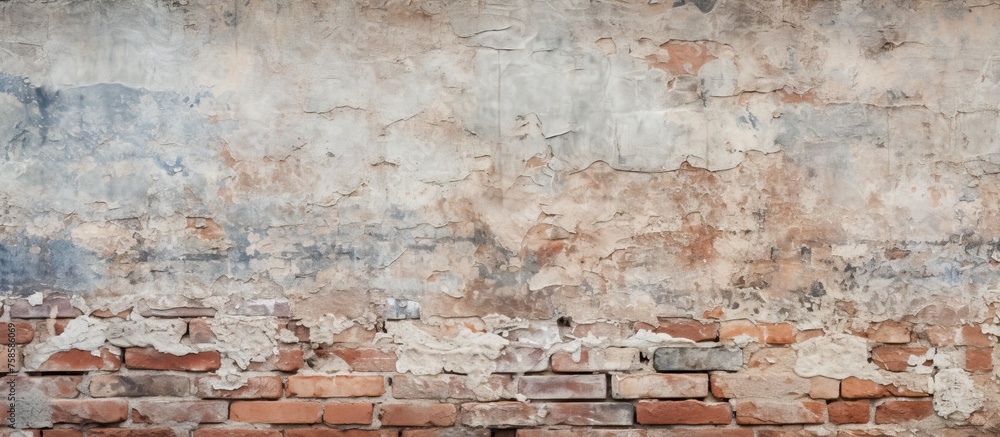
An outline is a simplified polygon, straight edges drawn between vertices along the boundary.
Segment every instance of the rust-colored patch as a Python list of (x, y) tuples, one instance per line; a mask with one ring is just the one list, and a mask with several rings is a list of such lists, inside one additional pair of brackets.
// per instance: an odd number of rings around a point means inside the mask
[(684, 75), (696, 75), (703, 65), (713, 60), (718, 59), (709, 49), (710, 42), (704, 41), (668, 41), (660, 46), (660, 50), (656, 53), (646, 57), (650, 67), (666, 71), (675, 76)]
[(801, 93), (791, 92), (784, 89), (775, 92), (782, 103), (797, 104), (803, 103), (808, 104), (814, 104), (818, 103), (818, 96), (811, 90)]
[(187, 217), (187, 229), (191, 229), (200, 238), (208, 240), (217, 240), (225, 238), (225, 233), (222, 227), (214, 220), (210, 218), (196, 217)]

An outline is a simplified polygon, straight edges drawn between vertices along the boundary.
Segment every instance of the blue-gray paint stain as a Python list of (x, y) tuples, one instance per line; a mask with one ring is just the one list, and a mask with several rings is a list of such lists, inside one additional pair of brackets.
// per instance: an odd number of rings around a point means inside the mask
[(61, 291), (75, 293), (89, 292), (104, 277), (94, 269), (103, 265), (97, 255), (87, 249), (76, 246), (71, 240), (20, 236), (12, 240), (0, 241), (0, 292), (26, 296), (39, 291)]

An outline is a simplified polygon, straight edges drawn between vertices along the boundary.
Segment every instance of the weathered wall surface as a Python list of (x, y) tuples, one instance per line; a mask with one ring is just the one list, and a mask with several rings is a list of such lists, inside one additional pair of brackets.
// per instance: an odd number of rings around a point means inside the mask
[(517, 429), (522, 436), (586, 435), (992, 435), (1000, 426), (1000, 389), (995, 374), (1000, 245), (1000, 6), (989, 2), (646, 0), (84, 1), (0, 1), (0, 289), (6, 319), (16, 332), (16, 427), (53, 435), (246, 435), (325, 436), (356, 427), (378, 435), (488, 435), (491, 429)]

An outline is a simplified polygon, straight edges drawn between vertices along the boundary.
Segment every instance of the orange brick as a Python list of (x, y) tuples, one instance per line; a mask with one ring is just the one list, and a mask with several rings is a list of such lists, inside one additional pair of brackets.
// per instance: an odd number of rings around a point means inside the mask
[(58, 352), (52, 355), (38, 367), (37, 371), (44, 372), (75, 372), (104, 371), (114, 371), (119, 369), (121, 365), (121, 361), (119, 357), (106, 348), (103, 348), (98, 351), (99, 355), (95, 356), (89, 351), (77, 350), (73, 350)]
[(848, 399), (869, 399), (893, 396), (906, 397), (920, 397), (929, 396), (929, 394), (891, 385), (881, 385), (869, 380), (865, 380), (853, 377), (848, 377), (841, 382), (841, 397)]
[(86, 399), (84, 400), (57, 400), (50, 402), (52, 413), (52, 422), (57, 423), (115, 423), (125, 421), (128, 417), (128, 403), (121, 400), (102, 400)]
[(406, 404), (384, 404), (380, 406), (382, 412), (381, 421), (384, 426), (417, 426), (421, 427), (434, 426), (451, 426), (456, 422), (457, 410), (454, 404), (442, 404), (408, 403)]
[(159, 352), (152, 348), (127, 348), (125, 354), (125, 367), (132, 369), (169, 370), (200, 372), (220, 369), (221, 361), (221, 356), (219, 352), (215, 351), (188, 354), (180, 356)]
[(271, 371), (294, 372), (305, 366), (303, 357), (304, 357), (303, 351), (299, 349), (280, 349), (277, 355), (273, 355), (263, 362), (251, 362), (248, 367), (248, 370), (252, 371), (267, 372)]
[(323, 406), (317, 402), (271, 401), (234, 401), (230, 406), (229, 420), (236, 422), (266, 423), (273, 424), (298, 424), (319, 423)]
[(874, 341), (887, 344), (905, 344), (911, 342), (911, 334), (912, 324), (906, 322), (886, 321), (877, 324), (869, 328), (866, 333), (867, 337)]
[(379, 396), (385, 393), (384, 380), (383, 376), (364, 376), (352, 375), (330, 376), (304, 376), (297, 375), (288, 377), (286, 391), (288, 397), (319, 398), (346, 397)]
[(872, 359), (875, 364), (883, 369), (896, 372), (901, 372), (906, 370), (909, 366), (908, 361), (910, 356), (924, 356), (927, 352), (929, 348), (920, 347), (882, 346), (872, 349)]
[(914, 420), (920, 420), (930, 416), (933, 412), (933, 408), (932, 401), (928, 400), (910, 401), (895, 401), (891, 400), (884, 402), (876, 407), (875, 420), (875, 424), (891, 424), (902, 423)]
[(373, 403), (332, 403), (325, 404), (323, 418), (324, 422), (331, 424), (361, 424), (366, 425), (371, 424), (373, 417)]
[(682, 401), (640, 401), (635, 409), (638, 424), (655, 425), (674, 425), (678, 424), (691, 425), (722, 425), (731, 423), (733, 415), (728, 403), (708, 403), (692, 400)]
[(970, 372), (987, 372), (993, 369), (992, 358), (992, 348), (984, 348), (968, 347), (965, 351), (965, 369)]
[(858, 401), (838, 401), (829, 403), (827, 407), (830, 422), (836, 424), (861, 424), (868, 423), (870, 416), (870, 401), (864, 400)]
[(660, 320), (659, 325), (652, 332), (659, 333), (664, 333), (676, 338), (683, 338), (692, 340), (697, 342), (704, 341), (716, 341), (719, 337), (719, 323), (715, 322), (701, 322), (693, 319), (675, 318)]
[(3, 330), (5, 339), (4, 341), (5, 345), (7, 341), (6, 337), (12, 326), (15, 333), (15, 344), (28, 344), (34, 339), (35, 333), (32, 323), (24, 321), (15, 321), (13, 322), (4, 322)]
[(82, 431), (74, 429), (49, 429), (41, 431), (41, 437), (82, 437), (83, 435)]
[(396, 368), (397, 354), (393, 351), (387, 351), (372, 347), (335, 347), (333, 348), (321, 349), (314, 351), (318, 357), (335, 356), (343, 360), (349, 366), (352, 371), (361, 372), (395, 372)]
[(720, 341), (730, 341), (737, 337), (744, 335), (748, 336), (758, 342), (769, 344), (793, 344), (796, 340), (796, 331), (792, 325), (786, 323), (772, 324), (755, 324), (748, 320), (734, 320), (730, 321), (722, 321), (719, 334)]
[(735, 402), (736, 410), (736, 423), (742, 425), (768, 425), (791, 424), (818, 424), (824, 422), (824, 411), (827, 403), (820, 401), (792, 401), (770, 400), (754, 400), (752, 401), (739, 401)]
[(835, 379), (818, 376), (810, 378), (810, 397), (814, 399), (837, 399), (840, 395), (840, 381)]
[(196, 396), (208, 399), (277, 399), (281, 397), (283, 392), (283, 387), (281, 378), (277, 376), (255, 376), (248, 378), (246, 385), (240, 388), (231, 390), (219, 389), (213, 388), (213, 383), (221, 379), (217, 377), (201, 377), (196, 380)]
[(930, 343), (935, 346), (956, 345), (965, 346), (990, 347), (992, 344), (989, 336), (983, 333), (978, 326), (968, 325), (956, 326), (958, 327), (929, 326), (924, 329)]

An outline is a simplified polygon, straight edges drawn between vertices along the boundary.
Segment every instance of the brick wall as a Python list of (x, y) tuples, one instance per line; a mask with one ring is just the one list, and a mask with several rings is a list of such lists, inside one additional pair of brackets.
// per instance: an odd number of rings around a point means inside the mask
[[(870, 436), (909, 432), (925, 435), (990, 435), (988, 428), (970, 426), (987, 418), (988, 412), (975, 412), (958, 426), (935, 413), (955, 414), (943, 399), (931, 397), (935, 390), (942, 391), (941, 372), (929, 357), (954, 359), (951, 365), (977, 385), (996, 387), (992, 377), (995, 337), (984, 333), (979, 325), (931, 326), (883, 321), (835, 338), (819, 330), (801, 330), (788, 323), (755, 324), (747, 320), (668, 318), (654, 324), (623, 321), (580, 324), (564, 320), (531, 320), (496, 331), (504, 340), (490, 372), (402, 372), (397, 364), (401, 346), (384, 333), (386, 324), (403, 324), (443, 343), (472, 334), (484, 335), (484, 327), (463, 319), (439, 319), (432, 322), (381, 320), (371, 329), (361, 329), (328, 343), (309, 342), (309, 330), (288, 317), (264, 316), (253, 320), (269, 327), (278, 340), (270, 355), (251, 360), (245, 368), (220, 369), (220, 351), (204, 317), (165, 317), (187, 325), (180, 344), (199, 345), (197, 352), (177, 356), (139, 345), (56, 351), (34, 367), (18, 367), (4, 378), (5, 388), (12, 379), (22, 400), (13, 414), (29, 435), (54, 436), (427, 436), (648, 436), (789, 436), (811, 435)], [(61, 299), (52, 298), (37, 308), (16, 300), (6, 310), (14, 333), (19, 366), (22, 352), (63, 333), (75, 314), (59, 310)], [(844, 354), (863, 353), (863, 365), (825, 353), (828, 375), (804, 376), (797, 359), (810, 359), (810, 343), (832, 349), (855, 343), (861, 350), (836, 350)], [(151, 320), (124, 313), (83, 315), (140, 327)], [(317, 371), (333, 361), (340, 366), (337, 371)], [(229, 387), (219, 384), (235, 374), (237, 383)], [(462, 358), (465, 351), (451, 349), (446, 352)]]
[(1000, 436), (1000, 373), (996, 340), (1000, 327), (1000, 4), (975, 0), (0, 0), (0, 324), (8, 324), (11, 366), (0, 370), (9, 390), (0, 435), (86, 436), (536, 436)]

